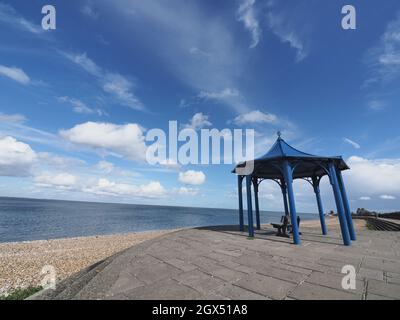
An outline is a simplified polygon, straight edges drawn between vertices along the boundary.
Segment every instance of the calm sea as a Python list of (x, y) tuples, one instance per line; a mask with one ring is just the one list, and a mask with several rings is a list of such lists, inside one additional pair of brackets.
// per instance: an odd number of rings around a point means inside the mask
[[(10, 242), (61, 238), (122, 233), (189, 227), (234, 224), (238, 223), (238, 210), (180, 207), (139, 205), (127, 204), (98, 203), (12, 198), (6, 198), (0, 197), (0, 242)], [(279, 221), (282, 214), (281, 212), (261, 212), (262, 223)], [(316, 219), (318, 215), (301, 213), (301, 217), (305, 220)]]

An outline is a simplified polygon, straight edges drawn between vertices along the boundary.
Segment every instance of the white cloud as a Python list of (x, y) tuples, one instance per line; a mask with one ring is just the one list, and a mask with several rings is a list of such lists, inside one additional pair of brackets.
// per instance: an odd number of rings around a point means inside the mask
[(139, 125), (134, 123), (123, 125), (119, 125), (108, 123), (87, 122), (66, 130), (61, 130), (60, 134), (62, 137), (75, 144), (111, 153), (115, 153), (128, 159), (131, 160), (140, 162), (145, 160), (146, 152), (145, 138), (143, 134), (143, 130)]
[(103, 115), (102, 111), (98, 109), (93, 109), (86, 105), (85, 103), (78, 99), (67, 97), (69, 96), (58, 97), (59, 102), (68, 103), (72, 105), (73, 109), (74, 112), (80, 114), (91, 114), (96, 113), (99, 115)]
[(75, 176), (68, 173), (61, 173), (57, 174), (49, 173), (44, 173), (34, 177), (34, 181), (37, 186), (44, 187), (50, 187), (48, 188), (54, 187), (60, 189), (67, 190), (74, 189), (78, 186), (77, 185), (79, 179)]
[(133, 94), (132, 90), (134, 86), (132, 82), (131, 82), (123, 76), (117, 73), (107, 73), (104, 78), (103, 89), (104, 91), (113, 95), (118, 99), (121, 104), (132, 108), (138, 110), (144, 110), (144, 107), (141, 101)]
[(117, 166), (113, 163), (103, 160), (101, 160), (94, 166), (95, 170), (95, 175), (98, 175), (99, 172), (102, 175), (106, 175), (107, 177), (111, 177), (129, 179), (141, 176), (141, 174), (137, 173), (138, 172), (128, 170), (124, 170), (123, 168)]
[(358, 143), (348, 138), (343, 138), (344, 142), (348, 143), (349, 144), (356, 149), (360, 149), (361, 147)]
[(13, 80), (24, 85), (26, 85), (30, 83), (30, 79), (28, 75), (21, 69), (13, 67), (8, 67), (1, 65), (0, 66), (0, 74)]
[(86, 164), (86, 162), (80, 159), (71, 157), (60, 156), (56, 154), (47, 152), (39, 152), (38, 154), (37, 152), (39, 162), (41, 166), (48, 166), (52, 168), (63, 169), (69, 169), (72, 167), (81, 166)]
[(212, 123), (208, 120), (209, 118), (208, 116), (203, 114), (204, 113), (196, 113), (191, 119), (189, 124), (185, 125), (186, 128), (190, 128), (194, 130), (198, 130), (204, 128), (204, 127), (208, 127), (212, 125)]
[(371, 197), (367, 196), (362, 196), (358, 199), (362, 201), (367, 201), (371, 200)]
[(89, 58), (88, 58), (86, 53), (79, 54), (75, 54), (62, 52), (63, 57), (64, 56), (71, 61), (83, 68), (85, 71), (94, 76), (101, 77), (103, 73), (103, 71), (94, 61)]
[(221, 91), (213, 91), (215, 92), (209, 91), (201, 91), (198, 95), (199, 98), (213, 100), (222, 100), (229, 98), (235, 98), (240, 97), (240, 93), (238, 90), (230, 88), (226, 88)]
[(6, 23), (11, 26), (17, 28), (21, 30), (35, 34), (40, 34), (44, 31), (43, 30), (40, 26), (33, 23), (27, 20), (20, 15), (14, 8), (7, 4), (1, 3), (0, 4), (0, 22)]
[(184, 108), (189, 107), (192, 103), (187, 101), (186, 99), (181, 99), (179, 105), (180, 108)]
[(0, 122), (10, 123), (14, 123), (19, 124), (25, 122), (26, 120), (25, 116), (18, 114), (14, 114), (10, 115), (8, 114), (0, 113)]
[(258, 110), (256, 110), (248, 113), (242, 114), (235, 118), (233, 122), (237, 125), (252, 124), (273, 123), (276, 123), (278, 119), (276, 115), (268, 113), (264, 113)]
[(274, 6), (273, 2), (270, 2), (269, 10), (266, 15), (267, 22), (269, 27), (274, 34), (284, 43), (288, 43), (292, 48), (296, 50), (296, 61), (299, 62), (306, 58), (308, 54), (302, 39), (300, 37), (296, 28), (292, 25), (294, 20), (287, 11), (276, 12), (273, 8)]
[(54, 134), (25, 125), (24, 121), (27, 119), (22, 115), (10, 115), (2, 114), (0, 118), (0, 136), (11, 136), (15, 138), (20, 140), (38, 143), (51, 146), (56, 148), (65, 147), (65, 140), (63, 144), (62, 139), (58, 136)]
[(160, 165), (168, 169), (169, 170), (175, 171), (179, 170), (181, 166), (176, 160), (170, 159), (165, 159), (167, 160), (162, 160), (160, 161)]
[(395, 20), (389, 22), (384, 33), (381, 37), (379, 45), (373, 48), (368, 52), (367, 61), (371, 68), (373, 73), (373, 77), (366, 81), (366, 85), (381, 80), (390, 80), (400, 75), (400, 12), (398, 12)]
[(347, 162), (351, 169), (352, 170), (345, 171), (346, 179), (345, 178), (349, 190), (353, 196), (370, 196), (368, 197), (383, 195), (400, 195), (400, 159), (379, 159), (371, 160), (355, 156), (351, 156)]
[(227, 87), (221, 90), (203, 90), (198, 94), (196, 98), (201, 100), (218, 102), (231, 107), (238, 113), (248, 112), (249, 108), (246, 103), (246, 100), (239, 90), (229, 87)]
[(135, 185), (123, 183), (118, 183), (111, 181), (107, 179), (101, 178), (94, 185), (83, 188), (83, 192), (92, 193), (99, 195), (114, 196), (125, 196), (139, 198), (158, 198), (166, 196), (166, 191), (162, 185), (157, 181), (150, 182), (150, 183), (137, 186)]
[(109, 94), (119, 102), (122, 105), (129, 107), (136, 110), (145, 110), (143, 103), (139, 100), (133, 92), (134, 84), (124, 76), (118, 73), (105, 71), (89, 58), (88, 58), (86, 53), (78, 54), (74, 54), (62, 52), (61, 54), (71, 61), (78, 65), (90, 74), (97, 78), (103, 91)]
[(375, 111), (379, 111), (384, 109), (386, 105), (383, 101), (375, 100), (373, 100), (368, 103), (369, 110), (370, 109)]
[(243, 0), (237, 12), (238, 20), (242, 22), (247, 30), (251, 33), (252, 37), (252, 41), (250, 47), (253, 48), (257, 46), (260, 40), (262, 33), (259, 23), (256, 16), (257, 15), (256, 11), (254, 7), (256, 0)]
[(196, 47), (191, 47), (189, 51), (191, 54), (195, 55), (199, 55), (205, 57), (211, 57), (211, 54), (200, 49)]
[(96, 20), (99, 18), (99, 14), (93, 7), (93, 5), (91, 1), (90, 2), (86, 4), (82, 7), (81, 12), (83, 15), (87, 16), (92, 19), (95, 20)]
[(395, 196), (389, 195), (381, 195), (380, 198), (384, 200), (395, 200), (396, 198)]
[(107, 174), (111, 173), (115, 168), (113, 163), (111, 163), (107, 161), (100, 161), (96, 166), (97, 169)]
[(201, 185), (205, 182), (206, 178), (205, 174), (201, 171), (196, 171), (190, 170), (188, 171), (179, 173), (179, 181), (185, 184), (194, 185)]
[(199, 194), (199, 190), (197, 189), (184, 187), (180, 187), (180, 188), (174, 190), (173, 192), (179, 194), (179, 195), (188, 196), (195, 196)]
[(12, 137), (7, 136), (5, 137), (0, 137), (0, 176), (27, 176), (31, 174), (31, 170), (32, 166), (37, 158), (37, 154), (33, 151), (29, 145), (19, 141)]
[(382, 38), (383, 49), (381, 53), (378, 57), (378, 61), (382, 66), (395, 67), (400, 67), (400, 51), (399, 53), (400, 45), (400, 12), (396, 19), (388, 24), (387, 28)]

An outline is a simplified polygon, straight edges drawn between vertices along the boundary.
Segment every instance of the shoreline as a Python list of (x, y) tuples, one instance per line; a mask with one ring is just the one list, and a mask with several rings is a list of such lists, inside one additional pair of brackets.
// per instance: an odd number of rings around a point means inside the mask
[[(206, 226), (183, 226), (185, 227), (180, 227), (168, 229), (160, 229), (137, 231), (117, 233), (102, 234), (88, 235), (76, 236), (56, 238), (40, 239), (27, 240), (15, 241), (6, 241), (4, 242), (0, 241), (0, 245), (9, 245), (26, 244), (43, 242), (59, 240), (79, 240), (85, 238), (97, 238), (102, 237), (123, 236), (137, 234), (155, 233), (160, 232), (165, 232), (165, 233), (183, 229), (191, 229), (204, 227)], [(301, 225), (315, 227), (317, 223), (319, 226), (319, 219), (317, 215), (315, 219), (309, 219), (301, 221)], [(333, 219), (336, 217), (326, 216), (325, 218), (327, 222), (329, 219)], [(262, 224), (265, 225), (270, 225), (270, 222)]]
[[(89, 238), (98, 238), (115, 237), (119, 236), (121, 237), (135, 235), (143, 235), (153, 233), (166, 233), (175, 231), (180, 230), (186, 228), (174, 228), (170, 229), (159, 229), (153, 230), (137, 231), (118, 233), (103, 234), (89, 235), (76, 236), (57, 238), (42, 239), (28, 240), (16, 241), (4, 242), (0, 242), (0, 247), (3, 245), (10, 245), (27, 244), (45, 242), (55, 241), (74, 240), (81, 240)], [(193, 227), (188, 227), (189, 229)]]

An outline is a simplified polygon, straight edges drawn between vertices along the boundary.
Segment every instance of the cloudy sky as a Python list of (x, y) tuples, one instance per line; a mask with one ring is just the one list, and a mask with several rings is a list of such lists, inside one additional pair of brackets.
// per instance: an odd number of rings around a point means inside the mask
[[(52, 1), (57, 10), (57, 30), (45, 31), (41, 28), (41, 10), (46, 1), (0, 0), (0, 196), (5, 196), (233, 208), (237, 205), (235, 177), (230, 173), (233, 165), (174, 165), (168, 162), (154, 167), (146, 163), (145, 156), (148, 145), (143, 138), (151, 128), (168, 129), (168, 121), (176, 119), (182, 127), (227, 129), (249, 128), (255, 130), (256, 153), (261, 156), (273, 143), (279, 129), (287, 142), (309, 153), (325, 155), (342, 155), (352, 169), (344, 174), (352, 208), (362, 207), (387, 211), (400, 209), (400, 111), (398, 103), (400, 96), (400, 7), (398, 0), (351, 0), (357, 11), (357, 30), (341, 29), (341, 8), (350, 1), (336, 0), (322, 3), (318, 0), (278, 1), (273, 0), (191, 1), (124, 0), (116, 1)], [(273, 182), (265, 182), (261, 189), (261, 209), (282, 210), (281, 193)], [(294, 184), (299, 211), (317, 212), (311, 188), (305, 181)], [(329, 183), (324, 178), (323, 199), (327, 210), (335, 208)]]

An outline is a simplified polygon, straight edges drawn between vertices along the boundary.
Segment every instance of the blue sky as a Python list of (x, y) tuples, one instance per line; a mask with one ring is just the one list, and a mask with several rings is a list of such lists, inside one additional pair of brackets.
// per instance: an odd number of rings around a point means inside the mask
[[(60, 199), (235, 208), (237, 204), (234, 176), (230, 173), (232, 165), (151, 166), (142, 160), (147, 146), (143, 138), (150, 128), (168, 129), (168, 121), (175, 120), (182, 126), (224, 129), (250, 128), (256, 131), (256, 154), (265, 153), (273, 143), (279, 129), (287, 142), (309, 153), (325, 155), (342, 155), (352, 168), (345, 176), (352, 208), (363, 207), (387, 211), (400, 209), (400, 140), (398, 103), (400, 96), (400, 5), (397, 0), (373, 1), (350, 1), (357, 11), (357, 30), (341, 29), (341, 9), (349, 1), (262, 1), (258, 0), (216, 1), (52, 1), (57, 11), (57, 30), (44, 31), (41, 27), (41, 10), (46, 1), (0, 1), (0, 195)], [(281, 193), (272, 182), (265, 182), (261, 190), (262, 210), (281, 210)], [(295, 184), (298, 210), (312, 212), (317, 210), (311, 188), (303, 181)], [(329, 184), (324, 181), (323, 194), (326, 210), (335, 209)]]

